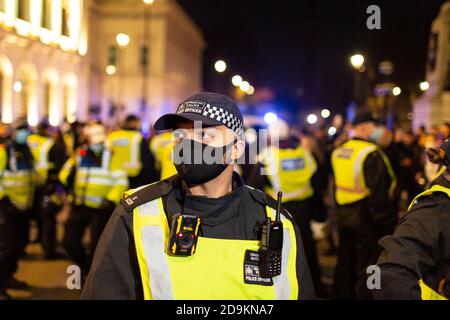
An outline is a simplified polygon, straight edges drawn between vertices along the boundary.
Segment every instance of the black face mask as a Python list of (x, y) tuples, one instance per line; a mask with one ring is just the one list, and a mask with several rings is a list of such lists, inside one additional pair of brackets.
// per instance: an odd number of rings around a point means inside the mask
[(228, 166), (225, 162), (226, 155), (235, 142), (233, 142), (228, 145), (221, 147), (215, 147), (192, 140), (186, 139), (174, 147), (173, 160), (176, 169), (182, 179), (189, 184), (203, 184), (219, 176)]

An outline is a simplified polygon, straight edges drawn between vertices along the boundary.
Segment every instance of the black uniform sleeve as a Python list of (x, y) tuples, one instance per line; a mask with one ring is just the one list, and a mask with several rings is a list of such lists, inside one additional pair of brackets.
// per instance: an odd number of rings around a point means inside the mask
[(382, 156), (377, 152), (372, 152), (366, 159), (364, 163), (364, 170), (365, 182), (371, 193), (367, 199), (368, 203), (369, 215), (372, 219), (375, 225), (380, 226), (384, 226), (395, 225), (397, 218), (391, 209), (392, 200), (390, 198), (389, 192), (392, 180)]
[(432, 197), (426, 198), (423, 203), (419, 203), (399, 224), (393, 235), (385, 237), (380, 241), (380, 245), (384, 250), (379, 259), (378, 264), (381, 269), (381, 290), (374, 290), (374, 296), (378, 299), (421, 299), (421, 292), (418, 282), (425, 275), (438, 265), (440, 261), (444, 261), (448, 257), (445, 257), (445, 247), (444, 243), (448, 243), (449, 239), (444, 230), (448, 223), (448, 213), (441, 214), (441, 209), (435, 203), (437, 197), (444, 197), (441, 195), (433, 195)]
[(132, 230), (132, 218), (131, 214), (127, 213), (123, 207), (119, 205), (114, 212), (103, 233), (98, 244), (90, 271), (83, 289), (81, 299), (106, 300), (131, 300), (142, 299), (142, 288), (133, 235)]

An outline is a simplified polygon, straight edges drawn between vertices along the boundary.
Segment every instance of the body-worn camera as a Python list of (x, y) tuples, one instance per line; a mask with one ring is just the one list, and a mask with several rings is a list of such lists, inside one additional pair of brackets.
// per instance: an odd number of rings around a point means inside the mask
[(170, 235), (167, 250), (168, 254), (176, 256), (190, 256), (194, 254), (196, 249), (197, 241), (198, 237), (197, 237), (200, 224), (200, 218), (195, 215), (176, 214), (171, 217), (170, 230)]
[(260, 255), (259, 272), (260, 276), (267, 278), (277, 276), (281, 274), (282, 264), (283, 229), (283, 225), (280, 218), (282, 193), (278, 192), (277, 207), (276, 218), (273, 222), (270, 217), (266, 221), (263, 225), (262, 228), (261, 247), (259, 251)]

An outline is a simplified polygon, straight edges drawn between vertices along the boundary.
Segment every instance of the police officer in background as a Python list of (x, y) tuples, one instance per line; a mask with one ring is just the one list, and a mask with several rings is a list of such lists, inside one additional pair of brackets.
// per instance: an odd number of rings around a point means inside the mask
[(441, 300), (450, 298), (450, 165), (450, 141), (448, 140), (437, 149), (427, 151), (430, 159), (433, 163), (441, 163), (446, 167), (446, 171), (431, 183), (431, 187), (413, 200), (406, 215), (402, 217), (393, 235), (383, 238), (380, 242), (380, 246), (384, 249), (378, 261), (381, 271), (381, 290), (374, 290), (375, 299), (410, 299)]
[[(105, 128), (99, 124), (93, 124), (85, 128), (88, 145), (79, 148), (64, 165), (59, 175), (60, 180), (71, 192), (73, 197), (71, 214), (65, 226), (65, 233), (63, 243), (65, 249), (73, 261), (81, 268), (83, 275), (87, 274), (91, 261), (91, 257), (94, 253), (98, 240), (115, 206), (120, 200), (122, 193), (128, 189), (127, 177), (124, 170), (112, 170), (110, 152), (103, 147), (106, 136)], [(86, 253), (82, 240), (88, 226), (90, 226), (90, 256)]]
[(292, 214), (299, 228), (316, 293), (320, 297), (326, 296), (321, 280), (321, 270), (318, 262), (316, 245), (310, 225), (312, 218), (324, 222), (326, 209), (322, 200), (322, 192), (323, 188), (321, 179), (318, 173), (317, 162), (311, 153), (300, 145), (300, 141), (290, 134), (288, 125), (284, 120), (280, 119), (273, 124), (269, 125), (269, 134), (272, 144), (260, 153), (258, 159), (267, 172), (259, 177), (264, 178), (263, 184), (264, 191), (276, 199), (278, 191), (283, 191), (283, 207)]
[[(163, 116), (154, 124), (157, 130), (176, 129), (177, 144), (174, 149), (175, 162), (178, 174), (168, 179), (128, 192), (115, 211), (103, 234), (96, 252), (91, 270), (82, 293), (82, 299), (314, 299), (314, 293), (300, 235), (291, 215), (282, 209), (282, 237), (271, 240), (271, 244), (278, 244), (282, 254), (281, 275), (273, 277), (262, 277), (259, 272), (259, 254), (262, 225), (268, 221), (268, 216), (274, 219), (275, 201), (262, 192), (244, 185), (241, 177), (233, 171), (234, 162), (244, 152), (243, 129), (243, 117), (235, 103), (225, 96), (213, 93), (201, 93), (193, 96), (178, 106), (177, 113)], [(178, 228), (169, 227), (169, 223), (178, 224), (181, 216), (176, 214), (193, 215), (200, 220), (199, 235), (195, 253), (188, 257), (177, 256), (172, 250), (176, 249), (169, 240), (169, 232), (179, 237)], [(193, 128), (201, 122), (202, 128)]]
[(372, 296), (366, 285), (366, 270), (369, 265), (375, 264), (379, 254), (377, 242), (382, 237), (392, 233), (397, 221), (397, 215), (392, 210), (392, 196), (394, 191), (396, 180), (389, 161), (381, 149), (371, 141), (377, 141), (382, 132), (381, 128), (376, 126), (376, 121), (370, 112), (361, 112), (356, 115), (352, 123), (351, 139), (335, 149), (332, 154), (332, 163), (335, 187), (335, 198), (337, 209), (339, 242), (338, 257), (333, 284), (334, 298), (341, 299), (370, 299)]
[(50, 125), (46, 122), (42, 122), (38, 125), (36, 134), (29, 135), (28, 143), (30, 148), (35, 162), (36, 178), (36, 186), (32, 214), (38, 223), (38, 240), (41, 242), (44, 253), (45, 259), (51, 259), (56, 257), (56, 213), (53, 206), (49, 206), (46, 202), (53, 201), (61, 201), (55, 198), (58, 184), (58, 174), (67, 159), (65, 145), (63, 139), (56, 139), (52, 137)]
[(106, 145), (111, 153), (111, 165), (113, 170), (122, 169), (127, 172), (130, 187), (135, 188), (158, 180), (154, 167), (155, 161), (153, 156), (150, 151), (148, 142), (144, 138), (141, 132), (141, 122), (139, 118), (133, 115), (130, 115), (126, 117), (123, 129), (115, 131), (109, 134), (106, 141)]
[(0, 299), (10, 299), (5, 290), (6, 288), (17, 289), (23, 289), (27, 288), (27, 284), (16, 280), (13, 276), (17, 270), (19, 257), (23, 254), (28, 241), (29, 217), (29, 213), (33, 200), (35, 177), (33, 165), (33, 157), (27, 143), (29, 131), (25, 122), (21, 121), (15, 125), (12, 135), (12, 139), (4, 143), (0, 148)]
[(155, 159), (155, 166), (158, 171), (160, 171), (160, 180), (168, 178), (176, 174), (177, 172), (172, 160), (172, 151), (175, 144), (173, 137), (172, 131), (165, 131), (153, 137), (150, 142), (150, 149)]

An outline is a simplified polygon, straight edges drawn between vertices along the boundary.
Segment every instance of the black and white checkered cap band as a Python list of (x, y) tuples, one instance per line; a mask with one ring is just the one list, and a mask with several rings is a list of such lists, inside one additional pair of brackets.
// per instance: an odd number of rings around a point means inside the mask
[(222, 123), (227, 127), (235, 132), (240, 138), (244, 133), (243, 124), (241, 120), (233, 114), (224, 109), (220, 107), (212, 106), (209, 104), (207, 104), (204, 109), (202, 115), (206, 116)]
[(239, 137), (242, 137), (244, 133), (243, 122), (237, 117), (233, 114), (226, 110), (220, 107), (213, 106), (203, 101), (197, 101), (187, 101), (183, 103), (179, 106), (177, 110), (177, 114), (184, 113), (196, 113), (209, 118), (216, 120), (235, 132)]

